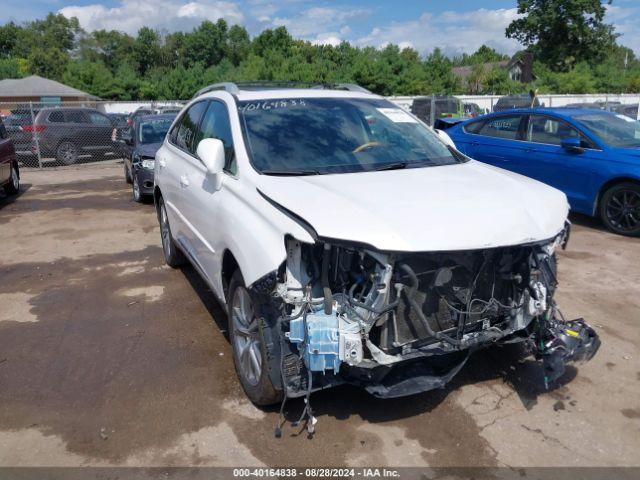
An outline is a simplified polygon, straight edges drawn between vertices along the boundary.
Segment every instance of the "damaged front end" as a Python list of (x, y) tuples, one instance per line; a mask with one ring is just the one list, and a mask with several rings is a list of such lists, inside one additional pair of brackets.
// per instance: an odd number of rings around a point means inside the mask
[(555, 249), (566, 244), (569, 228), (568, 224), (564, 231), (551, 241), (514, 246), (467, 251), (419, 253), (380, 252), (363, 247), (326, 241), (310, 244), (288, 237), (286, 241), (287, 258), (273, 279), (260, 287), (274, 315), (272, 342), (278, 354), (272, 356), (280, 376), (276, 381), (289, 397), (304, 396), (315, 390), (347, 382), (363, 386), (373, 395), (387, 398), (408, 395), (444, 386), (462, 367), (472, 351), (495, 343), (528, 342), (534, 354), (543, 360), (546, 382), (551, 382), (562, 375), (566, 362), (591, 359), (599, 347), (598, 335), (582, 320), (564, 321), (553, 299), (557, 283)]

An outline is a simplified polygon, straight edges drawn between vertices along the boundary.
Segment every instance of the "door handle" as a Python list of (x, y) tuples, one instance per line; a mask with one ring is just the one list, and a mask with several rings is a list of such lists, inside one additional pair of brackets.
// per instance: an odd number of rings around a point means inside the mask
[(186, 175), (182, 175), (181, 177), (180, 175), (180, 183), (181, 187), (185, 188), (189, 186), (189, 181), (187, 176)]
[(530, 153), (538, 151), (534, 148), (525, 148), (525, 153)]

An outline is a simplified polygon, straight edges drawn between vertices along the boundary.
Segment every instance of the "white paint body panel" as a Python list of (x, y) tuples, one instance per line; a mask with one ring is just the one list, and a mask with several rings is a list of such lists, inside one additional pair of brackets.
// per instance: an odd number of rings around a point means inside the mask
[(320, 236), (365, 243), (381, 250), (414, 252), (464, 250), (513, 245), (552, 238), (561, 231), (568, 213), (568, 203), (563, 193), (536, 181), (502, 170), (488, 167), (478, 162), (471, 161), (463, 164), (390, 171), (297, 177), (283, 177), (263, 176), (260, 189), (271, 198), (309, 222)]
[[(303, 242), (313, 242), (312, 236), (298, 223), (272, 205), (258, 193), (258, 189), (275, 201), (307, 221), (320, 236), (363, 243), (382, 250), (397, 251), (449, 251), (505, 246), (549, 239), (561, 231), (568, 213), (568, 203), (563, 193), (536, 181), (473, 161), (457, 165), (390, 171), (297, 177), (261, 176), (251, 165), (245, 148), (234, 96), (221, 90), (202, 95), (198, 100), (215, 99), (225, 102), (228, 107), (238, 170), (236, 178), (225, 174), (220, 189), (212, 189), (205, 167), (195, 158), (185, 158), (185, 153), (165, 141), (157, 155), (164, 163), (156, 161), (155, 180), (170, 207), (168, 213), (173, 235), (186, 246), (205, 275), (205, 279), (219, 298), (224, 301), (221, 272), (222, 257), (227, 250), (233, 254), (248, 285), (277, 269), (286, 258), (284, 237), (289, 234)], [(315, 90), (240, 92), (238, 100), (316, 97), (381, 98), (358, 92)], [(187, 177), (188, 187), (181, 186), (181, 177)]]

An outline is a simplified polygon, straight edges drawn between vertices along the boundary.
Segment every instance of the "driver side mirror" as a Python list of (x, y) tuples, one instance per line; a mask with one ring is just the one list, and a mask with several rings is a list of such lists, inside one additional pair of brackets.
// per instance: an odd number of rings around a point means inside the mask
[(561, 141), (561, 147), (565, 150), (571, 152), (577, 153), (581, 153), (585, 150), (582, 146), (580, 138), (572, 137), (567, 138), (563, 138)]
[(196, 153), (205, 166), (209, 175), (216, 177), (215, 188), (219, 189), (221, 185), (222, 175), (225, 163), (225, 153), (224, 146), (221, 140), (213, 138), (206, 138), (199, 142)]

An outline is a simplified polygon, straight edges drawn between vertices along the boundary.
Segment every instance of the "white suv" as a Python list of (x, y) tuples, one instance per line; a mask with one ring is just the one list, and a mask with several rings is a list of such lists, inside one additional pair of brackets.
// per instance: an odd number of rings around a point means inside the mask
[(495, 343), (524, 342), (544, 361), (546, 381), (552, 381), (563, 373), (565, 361), (590, 359), (600, 345), (597, 336), (583, 320), (562, 321), (552, 296), (556, 286), (555, 248), (568, 239), (568, 204), (564, 194), (539, 182), (473, 161), (444, 143), (418, 119), (387, 100), (353, 85), (317, 86), (307, 89), (225, 83), (210, 86), (198, 93), (176, 119), (156, 157), (154, 194), (167, 264), (176, 267), (188, 259), (227, 309), (236, 370), (247, 396), (257, 404), (268, 404), (346, 382), (360, 385), (378, 397), (399, 397), (442, 386), (462, 368), (470, 352)]

